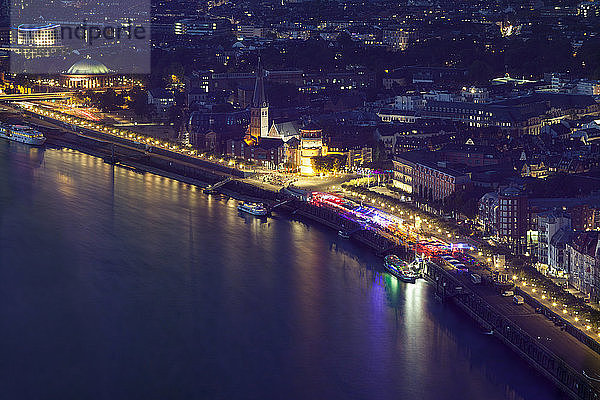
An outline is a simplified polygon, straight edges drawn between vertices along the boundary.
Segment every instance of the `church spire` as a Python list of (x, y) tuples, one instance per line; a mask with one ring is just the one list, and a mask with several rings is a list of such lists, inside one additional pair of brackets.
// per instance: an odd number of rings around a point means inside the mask
[(262, 68), (260, 57), (258, 59), (257, 74), (254, 91), (252, 103), (252, 107), (259, 108), (268, 106), (268, 104), (265, 93), (264, 84), (264, 71)]
[(259, 143), (260, 138), (268, 137), (269, 125), (269, 108), (265, 93), (264, 84), (264, 74), (259, 57), (258, 61), (257, 72), (255, 87), (250, 110), (250, 124), (244, 140), (250, 145), (255, 145)]

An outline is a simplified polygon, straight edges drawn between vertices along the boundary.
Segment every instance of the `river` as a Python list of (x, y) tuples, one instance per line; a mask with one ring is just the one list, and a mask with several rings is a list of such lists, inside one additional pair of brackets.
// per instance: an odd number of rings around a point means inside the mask
[(561, 393), (494, 338), (485, 334), (453, 305), (435, 302), (431, 286), (422, 280), (414, 284), (401, 283), (381, 271), (381, 260), (356, 243), (341, 239), (331, 229), (279, 214), (265, 220), (237, 213), (235, 199), (204, 195), (199, 188), (151, 174), (142, 174), (105, 164), (101, 159), (69, 149), (39, 149), (0, 140), (0, 399), (263, 399), (555, 399)]

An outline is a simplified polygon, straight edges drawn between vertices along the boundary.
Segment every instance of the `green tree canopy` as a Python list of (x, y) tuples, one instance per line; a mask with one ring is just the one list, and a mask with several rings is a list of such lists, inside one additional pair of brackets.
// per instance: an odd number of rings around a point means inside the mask
[(317, 156), (311, 158), (311, 163), (313, 168), (315, 172), (320, 173), (332, 173), (339, 172), (343, 170), (346, 164), (346, 157), (339, 155), (328, 155), (326, 156)]

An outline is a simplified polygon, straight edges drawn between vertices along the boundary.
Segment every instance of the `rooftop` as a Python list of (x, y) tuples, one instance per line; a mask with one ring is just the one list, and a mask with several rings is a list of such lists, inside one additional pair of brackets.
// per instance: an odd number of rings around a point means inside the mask
[(112, 71), (105, 66), (105, 65), (100, 62), (87, 58), (86, 59), (80, 60), (73, 64), (66, 72), (67, 75), (103, 75), (108, 74)]

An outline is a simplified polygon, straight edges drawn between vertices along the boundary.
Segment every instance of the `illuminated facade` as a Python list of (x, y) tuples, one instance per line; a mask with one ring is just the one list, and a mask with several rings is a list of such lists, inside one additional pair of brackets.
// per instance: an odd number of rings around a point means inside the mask
[(412, 29), (408, 29), (403, 27), (391, 27), (383, 30), (382, 39), (382, 43), (389, 49), (393, 51), (402, 51), (406, 50), (411, 42), (415, 41), (416, 35), (416, 31)]
[(413, 185), (412, 181), (414, 173), (414, 170), (416, 167), (415, 163), (409, 160), (403, 159), (393, 159), (393, 168), (394, 172), (393, 185), (397, 188), (407, 193), (413, 193)]
[(322, 129), (313, 123), (309, 123), (308, 125), (300, 129), (300, 173), (303, 175), (314, 175), (314, 172), (311, 159), (313, 157), (323, 156), (327, 155), (327, 146), (323, 144)]
[(430, 159), (430, 155), (426, 153), (416, 151), (404, 153), (395, 157), (393, 161), (394, 169), (394, 186), (408, 193), (413, 193), (418, 196), (427, 200), (439, 201), (444, 199), (456, 191), (463, 189), (469, 184), (469, 179), (467, 175), (461, 172), (448, 168), (447, 163), (443, 161), (434, 162)]
[(523, 26), (520, 24), (514, 24), (508, 21), (501, 21), (503, 22), (499, 22), (495, 23), (500, 27), (500, 30), (502, 37), (509, 37), (515, 35), (519, 35)]
[(18, 26), (17, 31), (17, 44), (27, 46), (55, 46), (60, 44), (60, 26), (56, 24), (38, 25), (31, 25), (23, 24)]
[(192, 19), (188, 18), (177, 21), (174, 25), (174, 33), (179, 36), (209, 36), (222, 35), (228, 33), (231, 29), (229, 21), (225, 19), (201, 18)]
[(74, 64), (65, 72), (61, 74), (60, 83), (61, 86), (69, 89), (81, 90), (96, 89), (101, 89), (119, 85), (118, 84), (115, 75), (102, 63), (89, 59), (83, 59)]
[(49, 57), (66, 53), (66, 49), (61, 42), (61, 27), (57, 24), (21, 24), (15, 29), (11, 29), (11, 43), (7, 46), (3, 46), (0, 50), (8, 51), (21, 56), (26, 59), (42, 57)]

